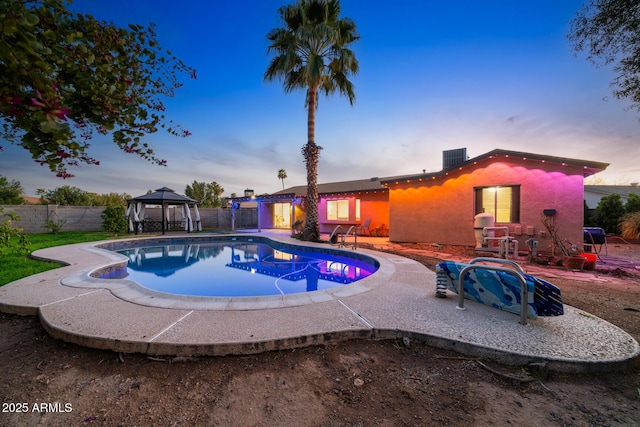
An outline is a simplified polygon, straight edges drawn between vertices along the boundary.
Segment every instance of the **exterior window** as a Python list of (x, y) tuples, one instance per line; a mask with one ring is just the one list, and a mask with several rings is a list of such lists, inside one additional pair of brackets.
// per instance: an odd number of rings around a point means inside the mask
[(361, 219), (360, 210), (360, 199), (356, 199), (355, 202), (356, 203), (355, 208), (355, 220), (358, 221)]
[(493, 216), (496, 223), (520, 223), (520, 186), (495, 186), (493, 187), (487, 187), (475, 188), (475, 214), (484, 212)]
[(327, 200), (327, 220), (349, 220), (349, 200)]

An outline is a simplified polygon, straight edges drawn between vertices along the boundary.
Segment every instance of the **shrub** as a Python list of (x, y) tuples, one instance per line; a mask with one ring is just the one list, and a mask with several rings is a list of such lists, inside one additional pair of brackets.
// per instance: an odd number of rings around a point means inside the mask
[(111, 206), (107, 206), (101, 215), (103, 222), (102, 224), (105, 231), (113, 233), (116, 238), (119, 232), (123, 232), (126, 230), (127, 224), (126, 210), (124, 206), (119, 206), (113, 205)]
[(304, 225), (304, 224), (301, 220), (297, 220), (292, 226), (292, 237), (297, 238), (301, 238)]
[(619, 226), (620, 220), (625, 213), (625, 211), (621, 196), (618, 194), (610, 194), (602, 198), (597, 206), (594, 221), (596, 225), (602, 228), (609, 233), (619, 234), (620, 232)]
[(0, 207), (0, 216), (7, 217), (5, 221), (0, 223), (0, 245), (6, 247), (14, 249), (18, 251), (27, 253), (29, 252), (30, 244), (23, 232), (23, 229), (12, 226), (13, 221), (17, 221), (21, 218), (16, 213), (12, 211), (4, 214), (4, 209)]
[(640, 212), (633, 212), (635, 213), (630, 213), (623, 216), (620, 222), (621, 234), (622, 238), (635, 239), (640, 239)]
[(631, 192), (628, 196), (627, 203), (626, 201), (625, 208), (626, 212), (629, 213), (639, 212), (640, 210), (640, 195), (632, 193)]
[(57, 219), (59, 220), (48, 219), (46, 222), (46, 228), (53, 234), (58, 234), (62, 229), (66, 223), (66, 220)]

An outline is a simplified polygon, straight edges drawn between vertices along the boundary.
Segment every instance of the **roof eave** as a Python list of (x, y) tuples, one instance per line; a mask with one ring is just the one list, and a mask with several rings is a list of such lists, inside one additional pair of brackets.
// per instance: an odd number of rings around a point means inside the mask
[(512, 157), (535, 161), (556, 163), (564, 166), (568, 165), (579, 166), (583, 167), (583, 176), (587, 177), (604, 170), (611, 164), (607, 163), (576, 159), (535, 154), (508, 150), (500, 149), (496, 149), (468, 160), (455, 166), (444, 169), (438, 172), (408, 175), (384, 178), (379, 181), (384, 185), (397, 184), (401, 182), (408, 182), (432, 180), (441, 177), (446, 176), (451, 172), (475, 165), (479, 162), (497, 157), (503, 157), (507, 158)]

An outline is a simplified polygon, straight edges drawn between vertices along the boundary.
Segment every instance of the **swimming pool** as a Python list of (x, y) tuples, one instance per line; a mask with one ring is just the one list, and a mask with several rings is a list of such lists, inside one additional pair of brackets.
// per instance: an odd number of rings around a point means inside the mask
[(346, 285), (370, 276), (378, 269), (379, 263), (372, 258), (358, 253), (324, 248), (312, 248), (278, 242), (258, 237), (156, 239), (116, 243), (100, 246), (124, 255), (127, 259), (126, 266), (96, 271), (91, 276), (102, 279), (126, 279), (134, 281), (147, 289), (168, 294), (204, 297), (247, 297), (283, 295), (317, 291)]

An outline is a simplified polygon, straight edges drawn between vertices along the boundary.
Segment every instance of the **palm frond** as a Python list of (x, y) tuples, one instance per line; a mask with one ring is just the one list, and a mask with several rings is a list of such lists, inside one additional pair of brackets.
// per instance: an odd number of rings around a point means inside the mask
[(266, 52), (276, 54), (270, 61), (264, 75), (265, 81), (282, 80), (285, 92), (302, 88), (319, 87), (326, 96), (338, 92), (347, 97), (352, 105), (355, 98), (353, 87), (349, 80), (350, 76), (358, 74), (359, 65), (349, 45), (359, 39), (355, 24), (351, 19), (339, 17), (340, 11), (340, 4), (338, 0), (300, 0), (295, 4), (281, 7), (278, 12), (284, 25), (268, 32), (267, 39), (270, 43)]

